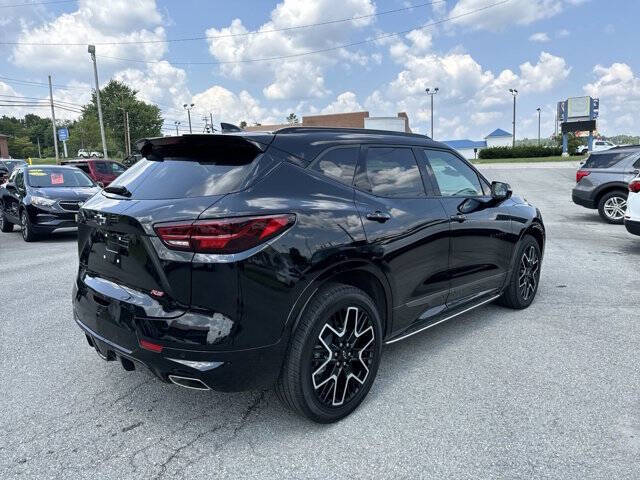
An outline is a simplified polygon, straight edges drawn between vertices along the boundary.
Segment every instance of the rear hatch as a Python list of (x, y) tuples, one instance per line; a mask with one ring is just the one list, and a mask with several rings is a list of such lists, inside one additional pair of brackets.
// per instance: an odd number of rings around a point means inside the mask
[[(87, 277), (90, 283), (100, 286), (104, 283), (91, 281), (97, 277), (119, 286), (129, 293), (121, 296), (141, 303), (148, 316), (163, 316), (178, 315), (189, 306), (191, 298), (191, 263), (193, 252), (169, 250), (155, 234), (154, 225), (158, 223), (196, 220), (200, 214), (227, 194), (244, 189), (274, 160), (262, 153), (267, 145), (238, 136), (218, 135), (194, 136), (158, 138), (139, 145), (145, 157), (120, 176), (100, 194), (85, 203), (80, 212), (79, 239), (80, 277)], [(95, 292), (99, 298), (103, 292)]]

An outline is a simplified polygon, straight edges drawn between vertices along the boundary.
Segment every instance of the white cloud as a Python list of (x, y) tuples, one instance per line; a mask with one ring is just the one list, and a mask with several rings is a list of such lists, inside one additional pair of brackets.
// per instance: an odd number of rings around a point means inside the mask
[(538, 92), (548, 91), (555, 86), (561, 81), (567, 78), (571, 70), (567, 65), (565, 59), (546, 52), (541, 52), (538, 63), (533, 66), (530, 62), (526, 62), (520, 65), (521, 75), (520, 87), (523, 91)]
[(337, 96), (336, 100), (332, 102), (321, 110), (321, 114), (329, 114), (351, 112), (362, 111), (363, 107), (358, 103), (356, 94), (350, 91), (346, 91)]
[[(210, 54), (221, 62), (242, 62), (248, 60), (300, 54), (314, 50), (333, 48), (348, 41), (352, 33), (372, 23), (372, 17), (362, 18), (345, 23), (330, 24), (315, 28), (291, 29), (293, 27), (336, 19), (336, 6), (333, 0), (318, 0), (311, 2), (304, 0), (283, 0), (271, 13), (271, 19), (257, 29), (266, 33), (244, 36), (248, 31), (240, 19), (234, 19), (228, 27), (207, 29), (206, 34), (212, 38), (208, 40)], [(325, 96), (331, 92), (325, 85), (324, 71), (341, 60), (362, 65), (368, 61), (363, 54), (338, 50), (325, 53), (266, 62), (227, 63), (220, 66), (222, 73), (232, 78), (266, 82), (263, 92), (267, 98), (276, 100)], [(358, 17), (375, 13), (375, 6), (371, 0), (343, 0), (340, 5), (340, 18)], [(276, 32), (271, 30), (290, 29)]]
[[(96, 0), (79, 0), (77, 11), (62, 14), (54, 19), (36, 27), (24, 24), (18, 38), (18, 42), (35, 43), (61, 43), (70, 42), (84, 44), (77, 46), (64, 46), (18, 45), (13, 48), (11, 59), (15, 65), (32, 70), (41, 70), (62, 69), (66, 71), (85, 72), (89, 74), (91, 69), (86, 44), (106, 42), (118, 42), (165, 39), (165, 32), (161, 24), (162, 16), (157, 9), (155, 0), (141, 0), (134, 2), (123, 0), (100, 1)], [(166, 51), (166, 44), (123, 44), (119, 45), (97, 45), (97, 55), (148, 60), (159, 60)], [(100, 58), (100, 64), (103, 69), (110, 70), (121, 62), (111, 59)]]
[[(566, 5), (575, 5), (579, 3), (574, 0), (511, 0), (507, 3), (502, 4), (489, 8), (485, 8), (497, 3), (496, 0), (459, 0), (449, 13), (449, 18), (453, 18), (453, 23), (475, 29), (483, 29), (495, 31), (514, 25), (528, 25), (542, 19), (550, 18), (562, 12)], [(483, 8), (487, 9), (468, 15), (464, 14), (476, 11)], [(465, 15), (460, 18), (454, 18), (461, 15)]]
[(503, 117), (503, 113), (495, 111), (491, 111), (487, 112), (476, 112), (472, 114), (470, 118), (474, 124), (479, 125), (484, 125), (492, 123), (499, 119)]
[(244, 120), (251, 124), (255, 122), (265, 123), (276, 123), (277, 119), (269, 115), (268, 111), (260, 105), (260, 102), (251, 96), (248, 92), (244, 90), (237, 94), (219, 85), (215, 85), (200, 93), (193, 96), (193, 102), (196, 106), (194, 110), (204, 112), (212, 112), (214, 116), (214, 121), (220, 119), (224, 121), (237, 124)]
[(570, 36), (571, 32), (567, 29), (561, 29), (556, 32), (556, 37), (559, 38), (565, 38)]
[(550, 42), (550, 38), (548, 34), (544, 32), (533, 33), (529, 38), (529, 40), (533, 42), (542, 43)]

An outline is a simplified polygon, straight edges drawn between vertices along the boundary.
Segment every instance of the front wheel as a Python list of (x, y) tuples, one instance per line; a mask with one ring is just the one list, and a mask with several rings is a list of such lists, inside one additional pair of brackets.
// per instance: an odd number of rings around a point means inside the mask
[(9, 222), (6, 217), (4, 212), (0, 206), (0, 231), (5, 233), (12, 232), (14, 227), (13, 223)]
[(619, 191), (615, 191), (605, 194), (600, 200), (598, 206), (598, 210), (601, 217), (608, 222), (614, 224), (622, 224), (624, 221), (624, 216), (626, 211), (627, 199), (627, 193), (621, 190)]
[(527, 308), (533, 301), (536, 295), (539, 284), (541, 269), (541, 252), (537, 241), (531, 235), (526, 235), (523, 239), (516, 253), (516, 264), (503, 294), (499, 301), (501, 304), (510, 308), (519, 309)]
[(370, 297), (360, 289), (347, 285), (333, 284), (319, 291), (304, 312), (297, 329), (293, 332), (289, 351), (276, 387), (276, 392), (283, 403), (290, 408), (318, 423), (332, 423), (344, 418), (357, 408), (370, 390), (376, 376), (382, 349), (382, 329), (380, 315)]
[(27, 213), (24, 209), (20, 216), (23, 241), (28, 242), (32, 242), (37, 240), (37, 235), (34, 231), (31, 222)]

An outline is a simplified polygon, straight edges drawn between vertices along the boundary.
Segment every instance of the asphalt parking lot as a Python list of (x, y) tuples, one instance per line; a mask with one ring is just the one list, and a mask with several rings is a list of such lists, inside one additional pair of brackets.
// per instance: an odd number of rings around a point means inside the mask
[(596, 212), (573, 205), (569, 199), (576, 169), (563, 167), (483, 167), (489, 179), (506, 181), (541, 209), (549, 233), (538, 298), (528, 310), (515, 312), (492, 304), (385, 349), (377, 381), (363, 405), (349, 418), (330, 426), (315, 425), (284, 410), (271, 391), (230, 394), (192, 391), (161, 383), (143, 371), (125, 372), (117, 362), (104, 363), (89, 346), (72, 319), (70, 293), (77, 265), (75, 233), (59, 234), (33, 245), (23, 242), (19, 233), (0, 234), (0, 335), (0, 478), (412, 478), (469, 478), (640, 479), (640, 274), (640, 238), (601, 221)]

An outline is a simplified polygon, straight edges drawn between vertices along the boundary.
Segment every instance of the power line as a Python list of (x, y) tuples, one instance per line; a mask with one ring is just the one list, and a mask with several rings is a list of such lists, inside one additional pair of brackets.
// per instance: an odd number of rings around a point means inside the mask
[[(9, 77), (0, 76), (0, 81), (10, 83), (14, 83), (22, 85), (31, 86), (35, 86), (44, 87), (48, 88), (48, 83), (27, 80), (11, 78)], [(75, 87), (67, 86), (56, 84), (52, 84), (52, 86), (62, 90), (81, 90), (86, 91), (86, 88), (82, 87)]]
[(10, 8), (17, 7), (32, 6), (36, 6), (56, 4), (70, 3), (74, 3), (78, 0), (53, 0), (51, 1), (38, 2), (28, 3), (24, 3), (8, 5), (0, 5), (0, 8)]
[(163, 62), (168, 62), (173, 65), (217, 65), (230, 64), (253, 63), (257, 62), (281, 60), (306, 56), (333, 51), (374, 42), (388, 38), (401, 36), (416, 30), (420, 30), (435, 26), (484, 11), (510, 2), (510, 0), (505, 0), (455, 16), (439, 20), (428, 24), (397, 32), (393, 32), (376, 36), (372, 38), (311, 51), (278, 56), (254, 59), (249, 59), (225, 61), (202, 62), (186, 61), (163, 60), (151, 61), (101, 55), (97, 57), (121, 61), (148, 64), (155, 64)]
[[(170, 39), (118, 41), (108, 42), (91, 42), (95, 45), (118, 45), (141, 44), (152, 44), (163, 43), (184, 42), (204, 40), (213, 40), (225, 38), (239, 37), (295, 30), (340, 23), (349, 22), (406, 11), (441, 3), (446, 3), (447, 0), (437, 0), (416, 5), (384, 11), (376, 13), (320, 22), (301, 25), (264, 30), (256, 30), (249, 32), (238, 33), (210, 36), (207, 35), (192, 37)], [(52, 46), (82, 46), (87, 43), (50, 43), (28, 42), (0, 42), (0, 45)]]

